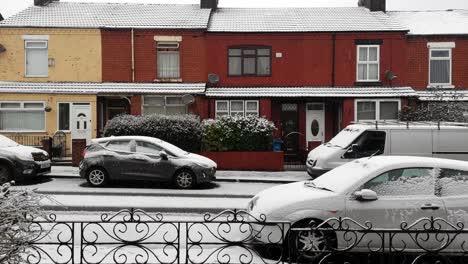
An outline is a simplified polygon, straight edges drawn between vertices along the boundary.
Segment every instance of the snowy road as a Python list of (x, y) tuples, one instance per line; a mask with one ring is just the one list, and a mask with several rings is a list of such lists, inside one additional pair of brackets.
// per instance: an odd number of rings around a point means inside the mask
[(114, 184), (106, 188), (92, 188), (84, 180), (77, 178), (50, 178), (44, 177), (41, 181), (13, 187), (16, 189), (34, 189), (39, 193), (47, 195), (52, 200), (42, 200), (45, 208), (53, 210), (113, 211), (125, 208), (141, 208), (150, 211), (173, 212), (217, 212), (226, 209), (245, 208), (250, 198), (262, 190), (278, 185), (274, 183), (217, 182), (204, 185), (192, 190), (180, 190), (155, 183), (129, 182)]

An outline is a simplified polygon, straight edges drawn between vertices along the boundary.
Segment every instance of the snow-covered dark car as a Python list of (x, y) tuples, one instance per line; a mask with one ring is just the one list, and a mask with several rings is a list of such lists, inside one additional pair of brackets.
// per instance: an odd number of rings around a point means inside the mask
[(36, 176), (46, 174), (51, 171), (51, 162), (46, 151), (36, 148), (21, 145), (10, 139), (0, 134), (0, 183), (7, 182), (13, 180), (18, 181), (22, 181), (34, 178)]
[(111, 180), (135, 180), (169, 182), (173, 183), (177, 187), (183, 189), (191, 188), (197, 184), (209, 182), (215, 179), (217, 164), (213, 161), (205, 157), (185, 151), (167, 142), (156, 138), (140, 136), (120, 136), (96, 139), (92, 140), (91, 144), (87, 146), (83, 154), (84, 157), (79, 166), (81, 177), (86, 179), (90, 185), (97, 187), (103, 186)]

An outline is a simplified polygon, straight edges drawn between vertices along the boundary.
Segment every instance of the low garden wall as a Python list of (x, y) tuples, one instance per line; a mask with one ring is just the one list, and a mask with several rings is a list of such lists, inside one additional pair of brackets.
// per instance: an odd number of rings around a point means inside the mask
[(284, 168), (284, 153), (281, 151), (277, 151), (275, 152), (272, 151), (268, 152), (205, 152), (199, 153), (206, 157), (211, 159), (216, 162), (218, 166), (218, 170), (240, 170), (263, 171), (282, 171)]

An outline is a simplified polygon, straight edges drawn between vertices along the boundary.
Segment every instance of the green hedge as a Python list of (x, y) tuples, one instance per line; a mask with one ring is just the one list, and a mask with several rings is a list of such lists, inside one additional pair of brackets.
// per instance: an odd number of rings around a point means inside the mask
[(239, 116), (232, 117), (230, 116), (225, 116), (216, 120), (211, 119), (203, 121), (202, 126), (202, 150), (207, 151), (267, 151), (271, 149), (272, 133), (276, 128), (272, 122), (260, 117), (250, 116), (245, 117)]
[(173, 144), (189, 152), (199, 152), (201, 145), (201, 137), (202, 133), (201, 124), (197, 116), (189, 115), (172, 116), (160, 115), (132, 116), (133, 115), (120, 115), (108, 121), (104, 129), (104, 136), (115, 136), (134, 135), (155, 137)]

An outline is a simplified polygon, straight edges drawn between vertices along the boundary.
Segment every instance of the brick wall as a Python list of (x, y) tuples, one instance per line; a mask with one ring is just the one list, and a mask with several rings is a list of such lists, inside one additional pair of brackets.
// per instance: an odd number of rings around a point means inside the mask
[(455, 42), (456, 46), (452, 51), (452, 84), (457, 88), (463, 88), (468, 89), (468, 39), (465, 37), (435, 37), (409, 36), (407, 42), (407, 72), (405, 80), (404, 78), (406, 84), (418, 90), (425, 90), (429, 83), (429, 49), (427, 46), (428, 42)]
[[(199, 31), (167, 30), (134, 30), (135, 70), (135, 82), (154, 82), (157, 78), (157, 59), (156, 42), (153, 36), (181, 36), (180, 49), (181, 78), (183, 82), (206, 82), (207, 76), (206, 68), (205, 64), (206, 58), (204, 33)], [(103, 81), (108, 82), (130, 82), (132, 77), (131, 64), (131, 30), (111, 30), (103, 29), (102, 34), (103, 64)]]

